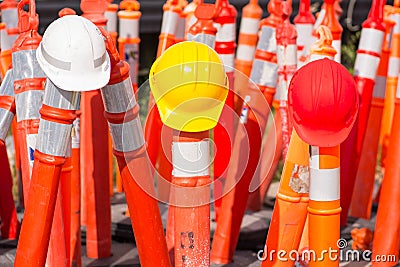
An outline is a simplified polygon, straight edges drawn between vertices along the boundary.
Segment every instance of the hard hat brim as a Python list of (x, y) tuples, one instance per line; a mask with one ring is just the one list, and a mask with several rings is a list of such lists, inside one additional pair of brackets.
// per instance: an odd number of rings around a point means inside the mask
[(54, 67), (45, 60), (42, 53), (41, 48), (42, 44), (40, 43), (38, 48), (36, 51), (36, 56), (39, 64), (42, 69), (48, 78), (59, 88), (68, 91), (75, 91), (80, 92), (96, 90), (101, 88), (108, 84), (110, 77), (110, 73), (111, 69), (110, 64), (110, 59), (108, 53), (106, 53), (106, 59), (103, 64), (99, 67), (101, 71), (94, 73), (81, 73), (81, 75), (77, 75), (75, 72), (72, 76), (71, 72)]

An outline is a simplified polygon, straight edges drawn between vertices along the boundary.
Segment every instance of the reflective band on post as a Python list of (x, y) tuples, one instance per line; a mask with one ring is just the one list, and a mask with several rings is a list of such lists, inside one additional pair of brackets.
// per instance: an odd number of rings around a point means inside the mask
[[(296, 24), (295, 26), (297, 33), (297, 45), (302, 46), (300, 45), (304, 45), (306, 50), (308, 50), (311, 44), (312, 44), (311, 39), (312, 34), (313, 26), (312, 24)], [(307, 53), (308, 55), (308, 51), (306, 51)]]
[(172, 175), (175, 177), (191, 177), (208, 176), (209, 174), (210, 157), (209, 152), (209, 141), (201, 141), (199, 142), (173, 142), (172, 147), (172, 158), (173, 168)]
[(376, 98), (384, 99), (385, 98), (386, 86), (386, 77), (382, 76), (377, 76), (375, 80), (375, 83), (373, 91), (373, 97)]
[(73, 123), (72, 133), (71, 138), (71, 144), (72, 148), (80, 148), (80, 119), (78, 118), (76, 118)]
[(214, 49), (215, 45), (215, 37), (214, 35), (206, 34), (195, 34), (197, 35), (188, 34), (188, 40), (191, 41), (196, 41), (205, 44)]
[(18, 34), (12, 35), (8, 35), (6, 29), (4, 29), (0, 31), (0, 43), (1, 51), (3, 52), (9, 50), (11, 50), (14, 43), (18, 36)]
[(255, 46), (243, 45), (239, 44), (237, 50), (236, 58), (240, 60), (249, 61), (253, 61), (254, 55), (256, 48)]
[(360, 39), (359, 44), (358, 50), (362, 50), (372, 52), (379, 54), (381, 54), (381, 52), (383, 40), (385, 33), (381, 31), (374, 29), (367, 28), (363, 28)]
[(257, 50), (260, 50), (272, 53), (276, 53), (276, 33), (274, 28), (267, 26), (263, 26), (261, 30), (261, 34), (257, 45)]
[(258, 34), (259, 24), (260, 20), (252, 18), (242, 18), (240, 26), (240, 31), (238, 31), (242, 34), (256, 35)]
[[(39, 64), (36, 57), (36, 50), (21, 50), (23, 51), (12, 52), (12, 59), (14, 79), (16, 81), (31, 78), (46, 78), (46, 76)], [(42, 53), (43, 51), (45, 49), (42, 49)]]
[(136, 38), (139, 36), (139, 20), (137, 19), (122, 19), (122, 17), (119, 21), (120, 25), (119, 26), (119, 37), (122, 38), (128, 38), (126, 39), (133, 38), (131, 39)]
[(328, 169), (318, 169), (318, 155), (316, 155), (311, 157), (310, 162), (310, 182), (309, 199), (316, 201), (332, 201), (340, 199), (340, 168)]
[[(46, 92), (43, 99), (43, 104), (49, 106), (65, 110), (78, 110), (80, 103), (80, 92), (72, 91), (66, 91), (59, 88), (52, 83), (51, 80), (47, 79), (44, 91)], [(41, 102), (39, 106), (40, 107), (42, 106)]]
[(216, 42), (235, 42), (236, 40), (236, 25), (235, 23), (231, 23), (225, 24), (214, 23), (214, 27), (217, 28), (216, 38)]
[(14, 83), (13, 70), (11, 69), (7, 71), (3, 80), (1, 83), (0, 90), (0, 95), (13, 96), (14, 96)]
[(2, 108), (0, 108), (0, 140), (5, 141), (5, 137), (6, 138), (10, 127), (13, 119), (14, 118), (14, 114), (11, 112)]
[(170, 11), (166, 11), (163, 16), (161, 29), (161, 33), (175, 35), (175, 31), (176, 32), (179, 15), (180, 14)]
[(113, 85), (108, 85), (101, 89), (101, 93), (106, 111), (112, 113), (120, 113), (125, 112), (133, 108), (137, 103), (135, 99), (134, 91), (132, 87), (132, 83), (130, 77), (121, 82)]
[(388, 17), (392, 20), (396, 22), (393, 28), (393, 32), (391, 33), (396, 34), (400, 33), (400, 14), (392, 14)]
[(277, 72), (278, 66), (276, 63), (268, 62), (256, 59), (253, 64), (252, 70), (251, 73), (251, 80), (254, 82), (258, 85), (265, 86), (273, 88), (275, 87), (277, 82), (278, 76)]
[(274, 97), (275, 100), (286, 101), (287, 101), (288, 97), (287, 81), (286, 81), (283, 79), (281, 79), (278, 83)]
[(136, 119), (120, 124), (114, 124), (109, 122), (110, 131), (112, 138), (113, 147), (116, 151), (123, 152), (128, 152), (133, 151), (143, 146), (145, 143), (140, 121), (139, 118), (134, 118)]
[(292, 66), (297, 64), (297, 45), (287, 45), (286, 47), (284, 46), (279, 45), (278, 47), (277, 45), (277, 51), (278, 63), (283, 66)]
[(18, 28), (18, 9), (16, 8), (10, 8), (6, 9), (2, 9), (1, 12), (1, 16), (2, 20), (6, 25), (6, 26), (8, 29), (13, 28)]
[(17, 122), (23, 121), (24, 120), (39, 119), (40, 117), (39, 109), (42, 105), (44, 91), (42, 90), (30, 90), (15, 95), (16, 110)]
[(336, 62), (340, 63), (341, 61), (341, 40), (333, 40), (332, 43), (332, 45), (335, 49), (337, 53), (335, 54), (334, 59)]
[(179, 40), (184, 40), (185, 38), (185, 30), (186, 18), (184, 17), (179, 17), (176, 31), (175, 36), (176, 39)]
[(315, 61), (320, 59), (329, 58), (327, 59), (333, 60), (333, 57), (327, 56), (329, 55), (317, 54), (311, 54), (310, 57), (309, 62)]
[(355, 77), (359, 77), (368, 78), (374, 80), (376, 76), (376, 74), (380, 59), (378, 57), (367, 54), (358, 54), (356, 58), (355, 64), (354, 67), (354, 75)]
[(400, 58), (392, 57), (389, 58), (388, 69), (388, 77), (397, 77), (399, 73), (400, 69)]
[(30, 166), (33, 167), (34, 159), (34, 152), (36, 147), (36, 143), (38, 134), (27, 134), (26, 136), (26, 140), (27, 148), (26, 146), (27, 151), (28, 159)]
[(112, 32), (117, 32), (117, 21), (118, 17), (117, 16), (117, 12), (113, 12), (107, 11), (104, 14), (104, 15), (107, 19), (107, 31)]
[(220, 57), (225, 68), (225, 72), (234, 72), (234, 55), (232, 54), (219, 54)]
[(36, 149), (45, 154), (55, 156), (65, 157), (67, 148), (71, 134), (72, 124), (66, 124), (58, 123), (41, 119), (40, 118), (40, 122), (38, 134), (36, 146)]

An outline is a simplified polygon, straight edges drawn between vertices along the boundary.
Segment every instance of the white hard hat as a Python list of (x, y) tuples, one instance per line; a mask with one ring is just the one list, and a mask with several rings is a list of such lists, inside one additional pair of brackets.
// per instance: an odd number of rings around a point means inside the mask
[(41, 67), (49, 79), (58, 87), (64, 90), (71, 91), (88, 91), (102, 88), (108, 83), (110, 76), (110, 60), (106, 50), (104, 38), (99, 29), (90, 21), (82, 17), (74, 15), (67, 15), (52, 22), (48, 27), (36, 52), (37, 59)]

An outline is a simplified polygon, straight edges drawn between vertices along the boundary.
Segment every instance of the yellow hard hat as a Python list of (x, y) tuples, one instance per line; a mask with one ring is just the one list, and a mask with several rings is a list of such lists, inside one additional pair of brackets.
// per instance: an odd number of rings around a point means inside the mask
[(190, 41), (186, 41), (174, 45), (167, 49), (154, 63), (151, 68), (149, 77), (150, 87), (159, 110), (161, 119), (164, 124), (174, 129), (189, 132), (196, 132), (208, 130), (215, 127), (220, 117), (229, 88), (228, 81), (221, 59), (215, 51), (206, 45), (201, 43)]

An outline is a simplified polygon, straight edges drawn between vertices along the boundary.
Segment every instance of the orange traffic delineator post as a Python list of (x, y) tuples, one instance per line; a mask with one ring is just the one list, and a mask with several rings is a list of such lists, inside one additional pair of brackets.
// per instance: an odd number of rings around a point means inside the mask
[(394, 112), (392, 129), (389, 141), (389, 145), (385, 167), (385, 173), (382, 185), (377, 214), (375, 230), (372, 253), (372, 259), (378, 259), (383, 256), (392, 256), (394, 261), (385, 262), (373, 261), (371, 266), (394, 266), (398, 263), (399, 259), (400, 244), (399, 240), (400, 226), (400, 218), (398, 211), (400, 208), (400, 184), (399, 180), (400, 176), (400, 167), (398, 163), (398, 158), (400, 155), (400, 88), (398, 85), (396, 96), (395, 107)]
[[(129, 74), (129, 65), (125, 62), (120, 60), (118, 53), (111, 40), (111, 38), (107, 38), (107, 49), (111, 59), (111, 77), (108, 85), (101, 89), (103, 99), (106, 112), (105, 113), (112, 134), (113, 140), (114, 154), (117, 158), (121, 174), (133, 229), (135, 233), (135, 238), (141, 263), (144, 266), (171, 266), (170, 262), (162, 224), (157, 202), (153, 197), (155, 193), (153, 183), (151, 166), (147, 157), (145, 143), (139, 117), (138, 118), (139, 107), (135, 99), (131, 80)], [(122, 97), (115, 98), (115, 93)], [(153, 257), (155, 252), (158, 257)]]
[(111, 35), (115, 44), (117, 44), (117, 38), (118, 34), (117, 27), (118, 17), (117, 13), (119, 8), (118, 5), (119, 4), (114, 4), (113, 5), (112, 0), (108, 0), (109, 4), (108, 3), (107, 9), (104, 14), (107, 20), (106, 29)]
[(378, 156), (379, 140), (385, 97), (386, 86), (390, 49), (391, 34), (394, 23), (392, 20), (385, 19), (385, 35), (383, 43), (381, 55), (374, 87), (373, 94), (367, 126), (358, 169), (351, 203), (349, 210), (349, 215), (355, 217), (369, 219), (371, 214), (374, 186), (375, 180), (376, 164)]
[(12, 47), (15, 41), (18, 37), (19, 32), (18, 27), (18, 11), (17, 6), (18, 2), (15, 0), (4, 0), (0, 5), (2, 21), (5, 25), (5, 30), (1, 32), (1, 44), (0, 61), (2, 72), (2, 76), (4, 79), (5, 72), (9, 69), (11, 65), (12, 59), (11, 60)]
[(234, 83), (234, 66), (236, 42), (236, 22), (237, 12), (235, 7), (230, 4), (228, 0), (217, 0), (215, 8), (219, 11), (214, 19), (214, 25), (217, 29), (215, 40), (215, 50), (219, 55), (225, 67), (225, 71), (228, 77), (230, 89), (218, 124), (214, 129), (214, 135), (213, 137), (215, 146), (214, 171), (214, 206), (215, 220), (218, 221), (218, 217), (220, 213), (221, 199), (223, 191), (223, 185), (225, 181), (228, 167), (231, 156), (231, 152), (233, 143), (234, 131), (234, 93), (233, 89)]
[(261, 19), (263, 11), (258, 2), (258, 0), (250, 0), (248, 4), (243, 7), (237, 47), (235, 63), (235, 79), (234, 84), (235, 96), (235, 110), (240, 113), (242, 105), (241, 95), (240, 90), (248, 85), (248, 77), (250, 76), (253, 63), (254, 54), (256, 49), (258, 38), (259, 23)]
[[(282, 250), (287, 251), (297, 250), (302, 236), (302, 231), (304, 227), (307, 215), (309, 182), (309, 146), (300, 139), (294, 130), (291, 137), (287, 155), (283, 169), (280, 185), (278, 191), (266, 242), (265, 248), (267, 248), (265, 252), (273, 250), (278, 251)], [(265, 259), (260, 266), (281, 266), (288, 265), (289, 262), (294, 263), (293, 261), (281, 262), (275, 257), (270, 257), (266, 255)]]
[[(81, 109), (81, 161), (86, 163), (81, 165), (82, 169), (82, 178), (84, 181), (85, 198), (84, 202), (86, 215), (86, 244), (87, 256), (91, 258), (105, 258), (111, 256), (111, 211), (109, 193), (109, 165), (108, 128), (106, 120), (100, 114), (104, 114), (104, 110), (99, 90), (82, 92)], [(108, 6), (108, 2), (103, 0), (82, 0), (80, 6), (83, 12), (82, 16), (90, 20), (99, 27), (105, 28), (107, 20), (103, 15)]]
[(388, 147), (389, 140), (391, 132), (391, 127), (393, 120), (394, 104), (396, 97), (396, 90), (398, 83), (398, 76), (400, 65), (400, 7), (392, 6), (386, 6), (387, 13), (387, 17), (395, 22), (393, 29), (391, 41), (391, 46), (388, 71), (386, 85), (386, 93), (384, 107), (384, 111), (382, 119), (382, 123), (380, 137), (380, 143), (382, 147), (381, 163), (384, 168), (385, 162), (386, 154)]
[(11, 172), (9, 164), (5, 142), (8, 132), (16, 112), (14, 93), (14, 81), (11, 69), (6, 74), (2, 82), (0, 89), (0, 113), (1, 119), (0, 130), (0, 157), (5, 160), (0, 160), (0, 166), (4, 173), (3, 174), (0, 189), (1, 190), (0, 197), (0, 217), (2, 221), (1, 230), (1, 234), (2, 238), (15, 239), (18, 237), (20, 225), (17, 217), (16, 210), (12, 194), (12, 185), (13, 185)]
[(197, 6), (203, 3), (203, 0), (194, 0), (191, 2), (183, 9), (182, 13), (184, 14), (185, 18), (185, 37), (187, 40), (187, 35), (189, 31), (189, 30), (192, 26), (197, 20), (196, 16), (194, 15), (195, 9), (196, 11)]
[[(330, 59), (321, 59), (309, 63), (297, 71), (290, 85), (288, 98), (290, 115), (293, 120), (295, 130), (303, 140), (311, 145), (309, 203), (308, 209), (309, 215), (309, 249), (317, 255), (309, 261), (309, 266), (339, 266), (339, 249), (337, 243), (340, 237), (340, 148), (339, 144), (345, 140), (355, 122), (358, 110), (358, 96), (353, 78), (347, 70), (340, 64)], [(326, 125), (326, 117), (335, 118)], [(329, 257), (322, 257), (324, 251), (329, 252)]]
[(375, 0), (370, 10), (367, 20), (364, 22), (356, 58), (354, 69), (354, 77), (356, 84), (358, 93), (360, 96), (360, 108), (356, 124), (345, 141), (341, 145), (341, 167), (340, 171), (343, 178), (341, 184), (341, 205), (342, 209), (341, 218), (341, 225), (345, 225), (347, 221), (348, 213), (352, 196), (357, 173), (362, 146), (366, 130), (373, 92), (374, 85), (380, 58), (385, 30), (383, 23), (383, 9), (385, 2), (384, 0)]
[(178, 21), (175, 33), (175, 43), (178, 43), (186, 40), (186, 18), (187, 14), (184, 11), (188, 3), (186, 0), (179, 0), (179, 5), (181, 9), (181, 11), (179, 15)]
[[(268, 7), (271, 15), (260, 23), (261, 33), (258, 43), (254, 61), (250, 78), (254, 83), (249, 83), (247, 87), (242, 91), (243, 103), (239, 127), (235, 136), (231, 160), (228, 169), (227, 177), (221, 204), (221, 214), (214, 235), (211, 253), (211, 262), (221, 264), (231, 262), (238, 241), (241, 223), (245, 211), (248, 198), (248, 189), (259, 162), (262, 138), (268, 119), (277, 81), (277, 64), (276, 51), (275, 28), (282, 20), (280, 13), (281, 0), (269, 1)], [(251, 136), (251, 142), (245, 142), (249, 136)], [(247, 153), (243, 152), (247, 149)]]
[[(197, 266), (206, 267), (210, 266), (209, 250), (210, 240), (210, 153), (209, 130), (215, 127), (219, 119), (229, 90), (227, 77), (221, 60), (217, 53), (206, 44), (197, 42), (188, 41), (177, 44), (166, 51), (153, 65), (150, 72), (150, 86), (160, 112), (160, 116), (165, 126), (174, 130), (174, 137), (172, 146), (173, 178), (173, 187), (171, 191), (171, 197), (174, 215), (175, 241), (175, 266)], [(205, 5), (214, 11), (214, 5), (201, 4), (198, 9)], [(177, 75), (180, 79), (169, 79)], [(174, 101), (178, 97), (180, 101)]]
[(298, 68), (304, 65), (307, 57), (309, 53), (309, 50), (313, 42), (312, 34), (313, 26), (315, 22), (315, 18), (310, 10), (310, 0), (300, 0), (299, 6), (299, 10), (298, 14), (294, 19), (295, 26), (298, 33), (297, 40), (297, 46), (298, 52), (297, 56), (298, 62)]

